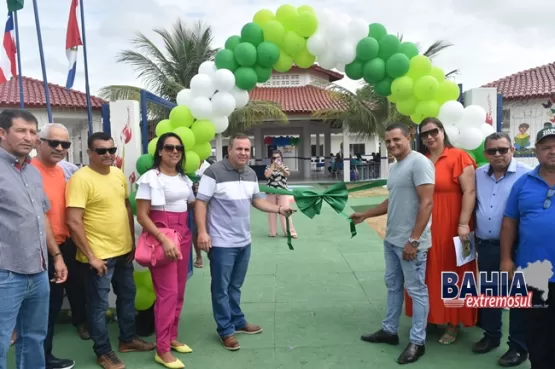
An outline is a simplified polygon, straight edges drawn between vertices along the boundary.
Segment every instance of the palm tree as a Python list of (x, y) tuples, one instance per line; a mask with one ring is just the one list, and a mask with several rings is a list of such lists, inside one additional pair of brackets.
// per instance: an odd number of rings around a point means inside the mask
[[(332, 98), (336, 102), (335, 107), (321, 110), (314, 112), (312, 116), (325, 122), (340, 123), (344, 123), (348, 125), (351, 132), (363, 136), (377, 135), (383, 137), (385, 127), (392, 122), (404, 122), (410, 127), (414, 127), (414, 123), (407, 117), (400, 114), (392, 103), (386, 98), (375, 93), (372, 86), (363, 81), (361, 87), (355, 93), (337, 84), (329, 84), (327, 88)], [(454, 45), (442, 40), (437, 40), (422, 54), (432, 59), (444, 50)], [(446, 78), (451, 78), (459, 72), (457, 69), (446, 73)], [(398, 37), (402, 40), (402, 34)]]
[[(182, 22), (178, 20), (171, 30), (161, 29), (155, 29), (154, 32), (163, 40), (164, 48), (158, 48), (153, 41), (141, 33), (131, 39), (132, 48), (121, 51), (118, 55), (117, 62), (129, 64), (137, 73), (137, 77), (142, 81), (146, 89), (152, 93), (168, 100), (174, 102), (179, 91), (190, 86), (191, 79), (195, 76), (201, 63), (208, 60), (213, 60), (219, 50), (212, 47), (213, 39), (212, 29), (199, 21), (194, 26), (189, 28)], [(279, 105), (273, 102), (261, 101), (251, 101), (245, 107), (235, 110), (229, 118), (229, 123), (228, 133), (249, 129), (253, 126), (266, 120), (273, 120), (279, 122), (287, 122), (287, 118)], [(100, 97), (111, 101), (123, 99), (139, 100), (140, 87), (124, 85), (111, 85), (102, 88), (99, 93)], [(169, 112), (163, 107), (152, 105), (149, 109), (149, 121), (157, 121), (168, 117)]]

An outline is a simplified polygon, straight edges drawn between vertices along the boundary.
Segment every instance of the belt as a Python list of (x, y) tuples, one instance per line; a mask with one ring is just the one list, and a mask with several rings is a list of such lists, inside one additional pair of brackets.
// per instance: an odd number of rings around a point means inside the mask
[(500, 244), (500, 240), (498, 239), (483, 239), (476, 237), (476, 239), (477, 243), (481, 244), (482, 243), (486, 243), (495, 244), (499, 245)]

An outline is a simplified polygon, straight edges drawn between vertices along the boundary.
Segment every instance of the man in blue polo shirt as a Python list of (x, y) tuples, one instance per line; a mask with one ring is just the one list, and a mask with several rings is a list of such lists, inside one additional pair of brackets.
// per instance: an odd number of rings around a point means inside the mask
[(555, 299), (555, 274), (552, 269), (555, 264), (555, 156), (555, 128), (546, 128), (538, 132), (536, 139), (535, 150), (539, 165), (532, 171), (520, 178), (514, 185), (508, 200), (502, 225), (501, 238), (501, 271), (513, 272), (515, 268), (511, 254), (514, 243), (518, 238), (516, 254), (516, 267), (523, 268), (529, 268), (529, 264), (539, 262), (550, 263), (552, 268), (551, 276), (545, 284), (547, 291), (529, 286), (529, 290), (533, 292), (533, 308), (524, 310), (526, 326), (526, 344), (528, 348), (531, 365), (533, 369), (555, 369)]
[[(478, 268), (480, 272), (488, 272), (488, 278), (492, 278), (490, 272), (498, 272), (500, 267), (500, 238), (501, 226), (507, 200), (514, 183), (522, 176), (533, 169), (513, 158), (514, 149), (510, 138), (506, 133), (496, 132), (486, 137), (484, 144), (485, 148), (484, 153), (489, 164), (478, 168), (476, 172), (476, 191), (477, 195), (476, 212), (476, 240), (478, 255)], [(509, 335), (508, 339), (509, 349), (498, 361), (501, 366), (510, 367), (519, 365), (528, 358), (524, 334), (525, 322), (523, 322), (521, 309), (511, 309), (509, 321)], [(484, 331), (484, 336), (473, 345), (472, 351), (479, 354), (487, 353), (499, 346), (502, 335), (502, 309), (490, 308), (481, 308), (479, 312), (479, 325)]]

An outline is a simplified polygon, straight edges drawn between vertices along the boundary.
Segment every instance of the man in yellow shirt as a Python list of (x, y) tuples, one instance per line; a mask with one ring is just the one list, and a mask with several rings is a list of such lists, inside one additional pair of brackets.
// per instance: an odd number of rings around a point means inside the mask
[(153, 351), (155, 344), (145, 342), (136, 336), (135, 323), (135, 298), (136, 290), (133, 277), (134, 235), (134, 222), (128, 198), (128, 183), (122, 171), (112, 165), (117, 150), (111, 137), (103, 132), (91, 134), (88, 140), (88, 152), (90, 164), (77, 171), (68, 182), (66, 193), (67, 221), (72, 237), (78, 248), (77, 261), (91, 265), (86, 275), (87, 295), (87, 310), (90, 335), (94, 343), (93, 348), (97, 356), (97, 363), (105, 369), (122, 369), (126, 367), (112, 349), (109, 338), (105, 314), (109, 307), (108, 297), (111, 283), (117, 298), (117, 308), (120, 331), (119, 340), (119, 352), (144, 351)]

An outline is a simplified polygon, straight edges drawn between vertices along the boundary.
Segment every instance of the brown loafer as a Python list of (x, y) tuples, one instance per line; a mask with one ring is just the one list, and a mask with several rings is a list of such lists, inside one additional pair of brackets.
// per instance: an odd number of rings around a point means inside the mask
[(240, 350), (240, 346), (234, 335), (228, 335), (230, 336), (221, 337), (221, 340), (225, 349), (232, 351)]
[(257, 325), (249, 323), (247, 323), (246, 326), (238, 329), (236, 327), (235, 333), (238, 334), (258, 334), (262, 332), (263, 330), (263, 328)]
[(134, 352), (144, 352), (153, 351), (156, 347), (155, 343), (150, 343), (143, 340), (137, 337), (136, 337), (130, 342), (119, 342), (119, 352), (123, 353)]

